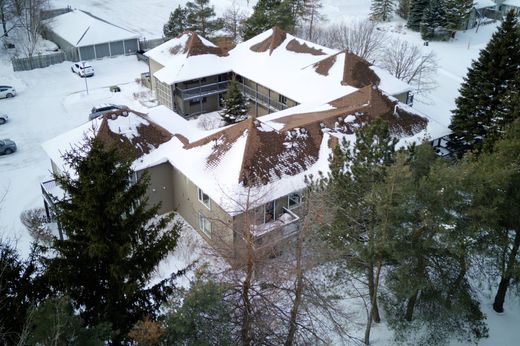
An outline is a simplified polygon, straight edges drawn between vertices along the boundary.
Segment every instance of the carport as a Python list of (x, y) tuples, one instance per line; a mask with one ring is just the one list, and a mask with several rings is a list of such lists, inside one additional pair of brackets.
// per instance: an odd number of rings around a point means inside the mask
[(139, 49), (138, 34), (95, 16), (91, 13), (79, 10), (73, 10), (73, 11), (60, 15), (46, 21), (46, 34), (47, 38), (55, 42), (63, 49), (69, 49), (73, 48), (77, 49), (80, 60), (92, 60), (121, 55), (134, 54)]

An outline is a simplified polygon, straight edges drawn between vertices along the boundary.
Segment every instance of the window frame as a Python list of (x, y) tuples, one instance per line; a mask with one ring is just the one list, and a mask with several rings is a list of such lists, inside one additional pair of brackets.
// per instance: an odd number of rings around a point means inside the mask
[(210, 220), (201, 212), (203, 211), (199, 211), (199, 215), (198, 219), (199, 223), (199, 230), (200, 230), (206, 235), (211, 238), (211, 230), (212, 226)]
[[(293, 192), (287, 195), (287, 205), (289, 210), (297, 208), (301, 206), (302, 205), (303, 197), (303, 192), (301, 191), (295, 191), (297, 192)], [(294, 198), (290, 198), (297, 194), (298, 198), (298, 203), (296, 204), (292, 204), (291, 206), (291, 201), (294, 201)]]
[[(199, 202), (205, 206), (208, 210), (211, 210), (211, 200), (208, 194), (205, 193), (202, 189), (198, 188), (198, 198)], [(204, 196), (208, 197), (207, 198), (207, 205), (204, 201)]]
[(285, 96), (281, 94), (279, 94), (278, 97), (278, 102), (282, 104), (287, 105), (287, 100), (289, 99)]

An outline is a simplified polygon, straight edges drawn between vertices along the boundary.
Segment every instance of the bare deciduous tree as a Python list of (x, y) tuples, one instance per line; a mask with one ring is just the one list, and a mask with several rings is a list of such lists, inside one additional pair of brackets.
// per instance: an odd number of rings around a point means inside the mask
[(404, 40), (395, 39), (387, 46), (379, 61), (379, 64), (397, 78), (415, 87), (418, 94), (426, 93), (434, 89), (437, 85), (434, 77), (438, 69), (437, 59), (435, 53), (431, 52), (424, 54), (419, 46), (415, 45)]
[(23, 55), (28, 58), (32, 58), (41, 39), (41, 34), (43, 27), (43, 22), (41, 14), (41, 11), (49, 7), (48, 0), (26, 0), (23, 5), (22, 13), (19, 17), (18, 24), (22, 30), (23, 35), (20, 38), (20, 43)]
[(241, 23), (246, 19), (246, 15), (242, 8), (238, 5), (236, 0), (234, 0), (231, 5), (231, 6), (227, 8), (222, 17), (223, 23), (223, 29), (230, 34), (232, 38), (234, 43), (238, 43), (240, 36), (240, 31)]
[(336, 24), (321, 30), (323, 32), (319, 34), (318, 43), (333, 48), (341, 50), (346, 49), (366, 60), (372, 62), (377, 59), (379, 54), (384, 48), (384, 44), (386, 40), (386, 34), (378, 29), (375, 23), (369, 20), (362, 20), (349, 25), (344, 23)]

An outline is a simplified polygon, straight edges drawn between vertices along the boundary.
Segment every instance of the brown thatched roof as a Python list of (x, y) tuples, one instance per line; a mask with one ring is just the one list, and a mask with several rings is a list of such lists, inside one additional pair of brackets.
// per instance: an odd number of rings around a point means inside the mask
[(325, 55), (325, 53), (321, 50), (323, 49), (317, 49), (309, 46), (304, 42), (302, 45), (298, 40), (294, 39), (287, 44), (286, 49), (297, 53), (304, 53), (314, 55)]
[(262, 41), (250, 47), (250, 50), (257, 52), (264, 52), (269, 51), (270, 56), (274, 50), (278, 47), (285, 41), (286, 37), (286, 32), (276, 26), (272, 28), (272, 33), (269, 37)]
[(334, 109), (323, 111), (291, 115), (274, 120), (285, 125), (283, 129), (299, 128), (308, 126), (312, 124), (320, 124), (320, 126), (338, 130), (345, 133), (354, 133), (356, 129), (363, 124), (370, 122), (379, 117), (387, 121), (391, 131), (395, 135), (412, 135), (424, 129), (427, 124), (427, 120), (419, 115), (408, 111), (401, 107), (396, 99), (393, 100), (384, 94), (375, 86), (367, 86), (359, 90), (330, 102)]
[(185, 35), (189, 35), (189, 38), (185, 46), (180, 45), (180, 44), (170, 48), (170, 53), (175, 55), (181, 52), (188, 55), (187, 57), (207, 54), (211, 54), (219, 56), (227, 56), (228, 54), (226, 50), (220, 47), (209, 46), (204, 44), (204, 43), (198, 35), (198, 34), (192, 31), (187, 31), (182, 34), (178, 37)]
[(354, 54), (347, 51), (345, 51), (344, 69), (343, 76), (342, 85), (348, 85), (353, 86), (357, 88), (361, 88), (370, 85), (379, 85), (380, 79), (374, 71), (370, 68), (371, 64), (365, 60)]
[[(118, 110), (104, 115), (96, 135), (106, 146), (116, 146), (134, 160), (139, 158), (172, 138), (172, 134), (160, 126), (146, 118), (146, 114), (131, 110)], [(128, 117), (131, 113), (146, 120), (147, 125), (142, 124), (137, 128), (138, 136), (131, 138), (119, 133), (116, 133), (111, 130), (108, 122), (119, 117)]]
[(317, 62), (312, 65), (315, 71), (320, 74), (328, 77), (329, 71), (335, 63), (337, 59), (337, 55), (341, 53), (337, 53), (324, 59)]

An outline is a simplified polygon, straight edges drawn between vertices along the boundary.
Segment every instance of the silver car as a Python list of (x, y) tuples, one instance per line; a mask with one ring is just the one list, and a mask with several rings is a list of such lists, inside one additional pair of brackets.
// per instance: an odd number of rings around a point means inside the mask
[(17, 149), (15, 142), (9, 139), (2, 139), (4, 140), (0, 140), (0, 155), (3, 155), (10, 154), (16, 151)]
[(125, 105), (105, 104), (91, 108), (91, 112), (89, 115), (89, 120), (92, 120), (101, 116), (108, 113), (119, 110), (126, 109), (130, 109)]

